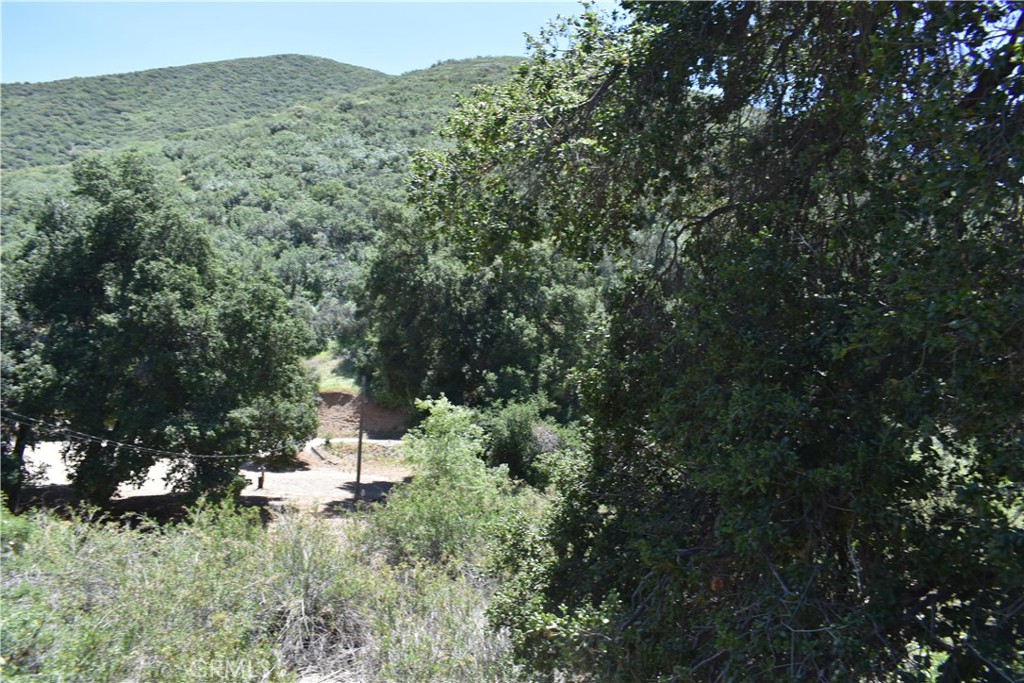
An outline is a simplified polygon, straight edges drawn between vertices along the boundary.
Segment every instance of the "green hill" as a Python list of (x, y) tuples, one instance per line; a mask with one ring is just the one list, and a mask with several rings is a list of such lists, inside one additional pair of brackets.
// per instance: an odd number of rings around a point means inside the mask
[(335, 94), (350, 92), (393, 78), (380, 72), (314, 57), (293, 54), (216, 62), (89, 78), (77, 78), (44, 83), (12, 83), (3, 85), (2, 104), (3, 169), (67, 163), (84, 152), (122, 147), (128, 142), (157, 139), (174, 133), (230, 123), (286, 108), (299, 102), (317, 100)]
[(276, 114), (257, 117), (239, 123), (174, 135), (162, 141), (161, 157), (174, 168), (174, 175), (211, 224), (233, 226), (250, 237), (285, 237), (297, 243), (311, 241), (313, 232), (320, 232), (334, 249), (367, 239), (368, 211), (386, 201), (403, 201), (405, 174), (413, 151), (440, 145), (436, 132), (460, 95), (468, 95), (478, 86), (503, 81), (516, 59), (492, 58), (443, 63), (424, 70), (412, 72), (354, 92), (296, 106)]
[[(123, 75), (123, 83), (150, 83), (133, 101), (132, 88), (125, 84), (117, 106), (99, 96), (114, 77), (79, 79), (75, 93), (91, 93), (96, 108), (131, 107), (161, 121), (161, 127), (112, 129), (103, 139), (88, 134), (98, 126), (55, 128), (40, 109), (21, 106), (18, 127), (35, 133), (35, 146), (19, 146), (27, 137), (10, 128), (6, 112), (8, 92), (5, 86), (4, 163), (13, 154), (22, 167), (3, 169), (2, 211), (5, 259), (16, 254), (20, 242), (32, 234), (33, 211), (40, 199), (69, 185), (68, 158), (87, 148), (103, 152), (133, 147), (149, 158), (169, 184), (175, 184), (191, 214), (207, 223), (216, 241), (236, 259), (264, 268), (278, 276), (296, 309), (325, 340), (344, 330), (352, 315), (352, 288), (377, 238), (388, 230), (389, 210), (404, 203), (406, 175), (413, 152), (442, 144), (436, 132), (460, 96), (470, 95), (478, 86), (496, 84), (508, 77), (518, 58), (483, 58), (445, 62), (396, 77), (322, 60), (294, 58), (365, 79), (364, 84), (348, 88), (339, 76), (336, 91), (324, 95), (325, 86), (300, 92), (293, 82), (291, 101), (249, 117), (241, 113), (267, 106), (264, 80), (291, 57), (222, 63), (249, 63), (250, 90), (243, 89), (231, 69), (209, 70), (207, 65)], [(196, 75), (196, 68), (209, 76), (204, 88), (211, 92), (234, 91), (232, 111), (222, 108), (219, 115), (231, 119), (219, 125), (205, 125), (204, 110), (195, 101), (174, 103), (185, 111), (178, 120), (154, 107), (153, 91), (169, 92)], [(22, 101), (49, 99), (65, 111), (73, 106), (58, 99), (49, 84), (19, 86)], [(58, 159), (37, 149), (78, 149)], [(184, 128), (186, 120), (201, 122)]]

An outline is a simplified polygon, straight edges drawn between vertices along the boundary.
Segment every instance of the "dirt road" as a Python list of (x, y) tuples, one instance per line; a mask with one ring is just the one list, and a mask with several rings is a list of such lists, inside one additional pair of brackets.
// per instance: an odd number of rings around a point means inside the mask
[[(257, 466), (245, 466), (239, 472), (250, 482), (242, 492), (242, 499), (274, 506), (291, 505), (328, 513), (341, 511), (353, 505), (356, 485), (355, 438), (333, 439), (331, 448), (325, 447), (323, 439), (314, 440), (297, 456), (294, 469), (286, 471), (265, 471), (262, 489), (257, 487), (261, 472)], [(394, 484), (409, 478), (410, 472), (401, 465), (393, 450), (398, 441), (365, 439), (363, 467), (361, 473), (362, 499), (366, 501), (379, 500)], [(38, 474), (38, 485), (65, 485), (69, 483), (67, 470), (61, 456), (62, 442), (44, 442), (26, 451), (25, 460), (29, 472)], [(117, 498), (124, 499), (166, 495), (171, 492), (165, 481), (170, 460), (161, 460), (154, 465), (143, 484), (138, 487), (123, 485), (118, 489)]]

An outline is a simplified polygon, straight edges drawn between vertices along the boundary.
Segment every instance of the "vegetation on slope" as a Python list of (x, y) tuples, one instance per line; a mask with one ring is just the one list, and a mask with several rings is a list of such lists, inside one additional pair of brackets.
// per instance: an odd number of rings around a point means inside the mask
[(134, 529), (84, 516), (65, 521), (50, 513), (13, 517), (2, 511), (4, 628), (0, 651), (0, 673), (5, 681), (58, 680), (86, 683), (113, 683), (126, 680), (159, 683), (225, 681), (294, 681), (300, 676), (321, 676), (316, 680), (401, 681), (515, 681), (506, 638), (489, 631), (484, 612), (493, 582), (421, 562), (391, 565), (366, 551), (355, 526), (344, 534), (308, 513), (292, 512), (277, 515), (268, 529), (261, 526), (255, 511), (206, 506), (195, 509), (186, 522), (161, 528), (146, 523)]
[(3, 85), (2, 113), (3, 169), (14, 169), (67, 163), (87, 152), (122, 148), (144, 140), (158, 140), (171, 134), (230, 123), (281, 110), (301, 101), (314, 101), (331, 95), (353, 91), (390, 78), (382, 73), (321, 58), (293, 55), (280, 55), (192, 65), (97, 77), (77, 78), (44, 83), (12, 83)]
[[(1008, 3), (626, 3), (627, 14), (606, 22), (591, 13), (544, 34), (513, 77), (456, 110), (448, 125), (448, 141), (418, 158), (408, 207), (397, 183), (413, 121), (395, 112), (409, 102), (389, 82), (315, 105), (217, 130), (218, 154), (180, 139), (153, 149), (167, 175), (241, 262), (275, 268), (296, 312), (307, 306), (330, 333), (364, 345), (361, 357), (378, 386), (401, 402), (435, 391), (492, 407), (484, 418), (439, 397), (406, 448), (425, 468), (368, 521), (362, 549), (388, 568), (430, 567), (431, 577), (488, 577), (502, 584), (487, 610), (498, 638), (508, 637), (523, 674), (544, 680), (955, 681), (1019, 680), (1024, 674), (1024, 567), (1024, 423), (1024, 277), (1020, 162), (1024, 155), (1024, 11)], [(508, 649), (482, 663), (455, 649), (439, 661), (423, 639), (410, 638), (412, 668), (387, 669), (383, 679), (460, 679), (507, 675)], [(541, 417), (552, 398), (567, 412), (578, 387), (590, 438), (583, 447)], [(329, 606), (298, 632), (319, 634), (347, 621), (344, 608)], [(38, 634), (96, 609), (73, 595), (63, 620), (27, 619)], [(244, 613), (238, 627), (262, 647), (278, 641), (248, 629)], [(303, 551), (303, 568), (334, 555)], [(300, 639), (285, 639), (318, 647), (344, 637)], [(366, 137), (338, 137), (341, 123)], [(30, 580), (4, 581), (31, 595)], [(508, 471), (545, 493), (508, 479)]]
[[(501, 82), (518, 59), (488, 58), (443, 63), (335, 97), (297, 102), (286, 110), (227, 125), (184, 132), (148, 142), (122, 137), (121, 144), (137, 146), (167, 183), (175, 184), (192, 216), (205, 222), (216, 242), (237, 262), (263, 267), (279, 278), (296, 314), (313, 328), (321, 346), (337, 336), (350, 340), (356, 331), (353, 300), (365, 261), (375, 240), (389, 226), (381, 217), (406, 200), (406, 174), (413, 151), (440, 145), (435, 131), (461, 96), (469, 96), (477, 86)], [(3, 211), (6, 253), (32, 233), (41, 198), (69, 187), (67, 168), (48, 168), (4, 171)]]

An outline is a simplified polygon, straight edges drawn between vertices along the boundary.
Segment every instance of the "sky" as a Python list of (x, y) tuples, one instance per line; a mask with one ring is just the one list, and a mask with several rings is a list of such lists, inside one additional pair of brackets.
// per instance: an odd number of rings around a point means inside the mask
[(212, 61), (279, 54), (301, 54), (327, 58), (392, 74), (425, 68), (446, 59), (527, 54), (524, 33), (534, 34), (555, 16), (577, 14), (581, 8), (578, 2), (162, 2), (10, 2), (2, 1), (2, 59), (0, 71), (1, 82), (35, 82), (118, 73)]

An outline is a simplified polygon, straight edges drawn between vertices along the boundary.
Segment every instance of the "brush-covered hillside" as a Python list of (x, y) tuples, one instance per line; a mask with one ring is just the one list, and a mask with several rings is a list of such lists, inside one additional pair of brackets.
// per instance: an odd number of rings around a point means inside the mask
[(376, 71), (315, 57), (295, 55), (281, 55), (268, 57), (241, 59), (88, 78), (76, 78), (43, 83), (12, 83), (3, 85), (3, 169), (67, 163), (85, 152), (121, 147), (132, 141), (151, 140), (204, 127), (226, 124), (281, 110), (297, 103), (353, 91), (387, 80), (389, 76)]
[[(470, 96), (476, 88), (506, 80), (517, 58), (484, 58), (446, 62), (396, 77), (316, 58), (281, 56), (48, 83), (4, 86), (3, 171), (4, 259), (16, 257), (19, 243), (31, 236), (37, 209), (43, 200), (70, 187), (70, 159), (89, 153), (135, 149), (157, 168), (167, 186), (175, 188), (190, 215), (204, 222), (217, 242), (237, 259), (276, 275), (297, 310), (325, 341), (352, 317), (351, 289), (377, 236), (386, 228), (391, 209), (404, 202), (406, 174), (414, 151), (441, 145), (437, 131), (460, 96)], [(66, 126), (57, 123), (78, 117)]]

